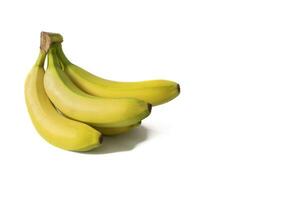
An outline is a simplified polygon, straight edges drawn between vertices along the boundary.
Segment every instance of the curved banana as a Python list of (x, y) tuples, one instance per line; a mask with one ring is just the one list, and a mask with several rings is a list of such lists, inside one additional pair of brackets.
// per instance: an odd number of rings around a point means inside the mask
[(88, 93), (97, 96), (113, 98), (128, 97), (136, 98), (152, 104), (153, 106), (162, 104), (167, 102), (173, 99), (179, 95), (180, 91), (180, 85), (172, 81), (164, 80), (152, 80), (137, 82), (119, 82), (105, 79), (98, 77), (79, 67), (71, 63), (67, 58), (64, 53), (62, 49), (61, 44), (59, 44), (57, 50), (58, 48), (58, 55), (61, 61), (65, 67), (65, 71), (71, 79), (79, 88)]
[[(113, 136), (129, 132), (131, 130), (134, 128), (135, 128), (141, 125), (142, 122), (141, 121), (137, 123), (132, 125), (119, 127), (97, 127), (97, 125), (93, 125), (93, 129), (94, 128), (99, 131), (102, 135), (107, 136)], [(59, 114), (64, 115), (62, 112), (57, 109), (57, 111)]]
[(98, 127), (94, 126), (94, 128), (100, 131), (103, 135), (108, 136), (112, 136), (122, 134), (127, 132), (140, 125), (141, 123), (140, 121), (139, 123), (128, 126), (122, 127), (108, 128), (110, 127)]
[(79, 89), (68, 77), (63, 70), (57, 58), (55, 44), (53, 44), (50, 48), (48, 55), (48, 67), (45, 74), (44, 81), (45, 89), (48, 96), (54, 105), (65, 115), (73, 119), (87, 123), (91, 125), (94, 125), (102, 127), (119, 127), (132, 125), (137, 123), (149, 115), (151, 111), (151, 105), (143, 101), (132, 98), (121, 98), (117, 99), (97, 97), (88, 94)]
[(42, 137), (51, 144), (66, 150), (77, 151), (87, 151), (97, 147), (102, 143), (102, 135), (98, 131), (91, 127), (83, 123), (69, 119), (58, 113), (48, 98), (44, 89), (44, 85), (43, 80), (45, 71), (43, 67), (46, 54), (44, 51), (41, 51), (35, 65), (33, 67), (28, 75), (26, 79), (25, 86), (25, 96), (27, 108), (30, 115), (32, 121), (35, 127)]

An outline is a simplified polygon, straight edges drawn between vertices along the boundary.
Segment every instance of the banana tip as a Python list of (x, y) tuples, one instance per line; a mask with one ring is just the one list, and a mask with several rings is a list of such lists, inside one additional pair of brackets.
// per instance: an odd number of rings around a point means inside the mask
[(178, 93), (180, 93), (180, 85), (178, 83), (177, 86)]
[(152, 105), (148, 103), (148, 109), (149, 113), (150, 113), (152, 109)]
[(102, 134), (99, 138), (99, 143), (102, 144), (103, 142), (103, 138), (104, 138)]

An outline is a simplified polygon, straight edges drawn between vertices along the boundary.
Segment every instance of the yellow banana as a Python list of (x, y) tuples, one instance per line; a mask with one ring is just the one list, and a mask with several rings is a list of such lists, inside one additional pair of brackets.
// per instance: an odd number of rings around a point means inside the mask
[[(129, 131), (138, 126), (141, 125), (141, 121), (137, 123), (132, 125), (120, 127), (98, 127), (94, 125), (93, 128), (94, 128), (99, 131), (102, 135), (107, 136), (112, 136), (121, 134), (129, 132)], [(62, 112), (57, 109), (57, 112), (62, 115), (65, 115)]]
[(138, 123), (133, 125), (122, 127), (108, 128), (110, 127), (104, 128), (106, 127), (98, 127), (94, 126), (94, 128), (100, 131), (103, 135), (107, 136), (111, 136), (118, 135), (124, 133), (125, 133), (140, 125), (142, 123), (140, 122)]
[(151, 105), (143, 101), (132, 98), (105, 98), (93, 96), (84, 92), (77, 87), (64, 72), (62, 67), (60, 64), (56, 54), (56, 44), (53, 44), (50, 48), (48, 55), (48, 67), (45, 74), (44, 81), (45, 90), (52, 103), (65, 115), (73, 119), (97, 126), (104, 127), (119, 127), (132, 125), (137, 123), (149, 115), (151, 111)]
[(89, 126), (83, 123), (69, 119), (58, 113), (48, 98), (44, 89), (44, 85), (43, 81), (45, 72), (43, 67), (45, 58), (46, 56), (46, 52), (41, 50), (38, 58), (35, 65), (34, 65), (26, 79), (25, 86), (25, 96), (27, 108), (34, 126), (43, 138), (50, 143), (56, 146), (66, 150), (77, 151), (87, 151), (97, 147), (102, 143), (102, 136), (100, 132)]
[(164, 80), (152, 80), (136, 82), (121, 82), (109, 80), (98, 77), (79, 67), (71, 63), (67, 58), (64, 53), (62, 49), (61, 44), (59, 44), (57, 50), (58, 48), (58, 55), (61, 62), (65, 67), (65, 71), (71, 79), (79, 88), (88, 93), (96, 96), (113, 98), (128, 97), (136, 98), (152, 104), (153, 106), (165, 103), (173, 99), (180, 94), (180, 85), (172, 81)]

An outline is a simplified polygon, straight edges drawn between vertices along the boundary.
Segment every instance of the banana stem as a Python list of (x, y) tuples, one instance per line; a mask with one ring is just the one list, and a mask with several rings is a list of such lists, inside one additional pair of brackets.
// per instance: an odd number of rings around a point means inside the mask
[(41, 50), (36, 61), (34, 66), (39, 67), (43, 67), (44, 65), (45, 60), (46, 56), (46, 52), (45, 52)]
[(71, 62), (66, 56), (63, 51), (61, 43), (57, 43), (59, 44), (55, 45), (57, 50), (57, 53), (59, 57), (64, 64), (72, 64)]
[(45, 52), (47, 53), (50, 47), (53, 43), (59, 43), (63, 42), (63, 37), (62, 35), (58, 33), (42, 32), (41, 31), (40, 42), (40, 49)]
[(56, 52), (55, 53), (56, 49), (52, 46), (51, 45), (49, 50), (48, 57), (48, 67), (56, 66), (58, 65), (57, 60), (55, 56)]

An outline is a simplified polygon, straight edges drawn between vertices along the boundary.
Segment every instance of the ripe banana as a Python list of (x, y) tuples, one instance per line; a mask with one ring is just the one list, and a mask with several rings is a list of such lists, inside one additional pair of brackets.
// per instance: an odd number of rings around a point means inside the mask
[(107, 127), (108, 128), (102, 127), (98, 127), (94, 126), (94, 128), (100, 131), (103, 135), (107, 136), (111, 136), (118, 135), (124, 133), (125, 133), (140, 125), (141, 123), (140, 121), (139, 123), (128, 126), (122, 127), (109, 128)]
[(92, 95), (111, 98), (130, 97), (139, 99), (149, 103), (153, 105), (153, 106), (162, 104), (167, 102), (173, 99), (180, 94), (180, 85), (172, 81), (164, 80), (152, 80), (136, 82), (121, 82), (109, 80), (98, 77), (79, 67), (71, 63), (67, 58), (64, 53), (62, 49), (61, 44), (57, 45), (58, 55), (61, 62), (65, 66), (65, 71), (69, 76), (74, 83), (81, 89), (86, 92)]
[(73, 119), (87, 123), (99, 127), (119, 127), (132, 125), (137, 123), (149, 115), (151, 111), (151, 105), (143, 101), (132, 98), (120, 98), (116, 99), (112, 98), (105, 98), (93, 96), (86, 93), (79, 89), (70, 79), (65, 73), (57, 57), (56, 52), (57, 47), (54, 43), (49, 49), (48, 58), (48, 67), (45, 74), (44, 81), (45, 90), (52, 103), (65, 115)]
[(48, 98), (44, 89), (44, 85), (43, 81), (45, 72), (43, 67), (46, 55), (45, 51), (41, 50), (35, 65), (34, 65), (26, 79), (25, 86), (25, 96), (27, 108), (30, 115), (32, 121), (37, 130), (44, 139), (50, 143), (56, 146), (66, 150), (77, 151), (87, 151), (97, 147), (102, 143), (102, 136), (100, 132), (89, 126), (83, 123), (69, 119), (58, 113)]
[[(141, 121), (136, 124), (131, 125), (127, 126), (119, 127), (100, 127), (94, 126), (92, 127), (99, 131), (102, 135), (107, 136), (112, 136), (121, 134), (129, 132), (129, 131), (138, 126), (141, 125)], [(59, 114), (64, 115), (62, 112), (57, 109), (56, 109)]]

